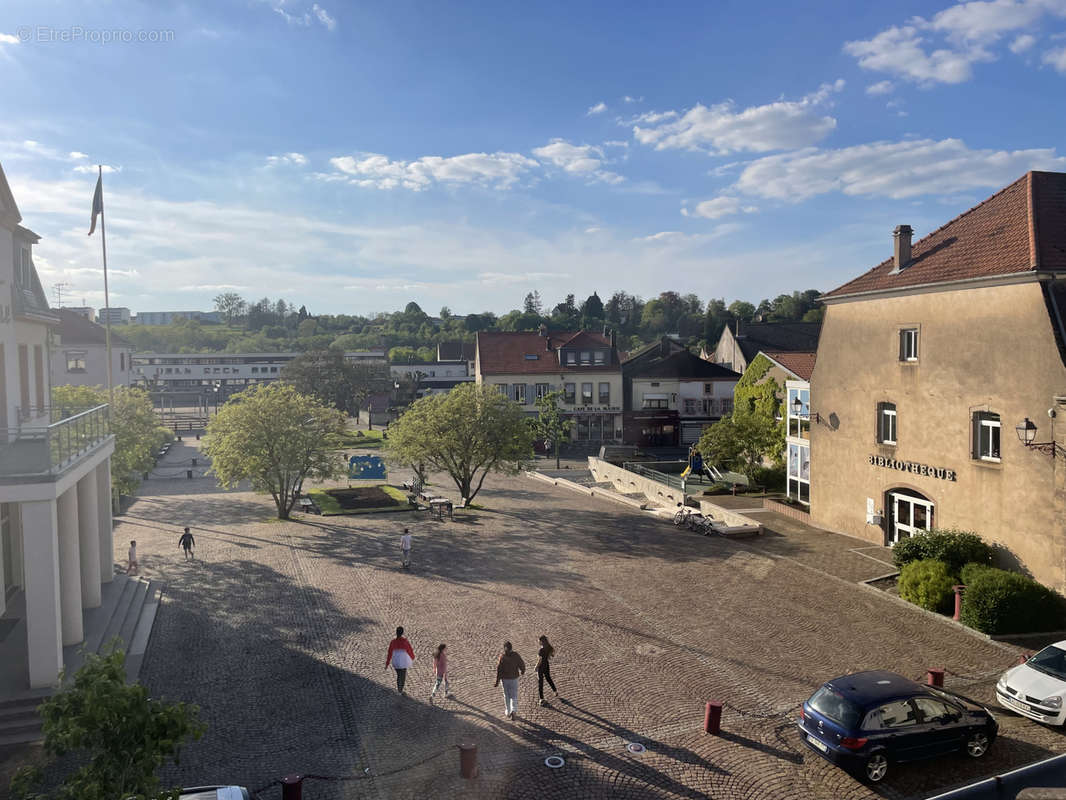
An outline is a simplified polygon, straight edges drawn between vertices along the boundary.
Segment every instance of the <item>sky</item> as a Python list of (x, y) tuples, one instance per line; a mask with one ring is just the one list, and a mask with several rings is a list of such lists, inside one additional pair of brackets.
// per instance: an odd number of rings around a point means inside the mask
[(4, 0), (0, 21), (0, 157), (25, 224), (43, 237), (33, 256), (46, 290), (63, 283), (63, 305), (104, 305), (100, 242), (86, 236), (97, 165), (103, 165), (111, 304), (136, 311), (210, 309), (219, 292), (287, 299), (317, 314), (392, 311), (413, 300), (429, 313), (506, 312), (536, 289), (547, 303), (622, 289), (648, 298), (665, 290), (752, 301), (795, 290), (834, 288), (891, 255), (893, 227), (909, 223), (919, 239), (1031, 169), (1066, 170), (1066, 0), (981, 0), (959, 3), (762, 2), (573, 3), (245, 0), (174, 2)]

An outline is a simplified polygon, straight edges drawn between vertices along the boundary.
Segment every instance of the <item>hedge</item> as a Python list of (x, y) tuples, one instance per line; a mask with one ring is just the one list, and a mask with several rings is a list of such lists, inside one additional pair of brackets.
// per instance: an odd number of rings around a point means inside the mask
[(897, 585), (900, 597), (928, 610), (944, 613), (951, 609), (954, 593), (953, 586), (955, 582), (947, 564), (941, 561), (928, 559), (909, 562), (901, 570)]
[(901, 568), (905, 565), (914, 561), (934, 559), (946, 563), (952, 575), (958, 575), (964, 565), (970, 563), (991, 564), (994, 549), (984, 542), (976, 533), (951, 529), (922, 532), (901, 540), (893, 546), (893, 559), (897, 567)]
[(1025, 633), (1060, 630), (1066, 628), (1066, 599), (1033, 579), (1017, 573), (985, 566), (967, 564), (963, 571), (966, 582), (961, 614), (962, 623), (988, 634), (1002, 634)]

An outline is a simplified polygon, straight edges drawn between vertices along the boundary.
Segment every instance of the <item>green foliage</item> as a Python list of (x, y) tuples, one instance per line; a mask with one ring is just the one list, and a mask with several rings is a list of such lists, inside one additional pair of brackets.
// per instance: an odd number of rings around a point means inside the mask
[(964, 572), (967, 578), (960, 619), (967, 625), (988, 634), (1024, 633), (1060, 630), (1066, 627), (1066, 600), (1060, 595), (1029, 577), (1017, 573), (985, 566), (966, 565)]
[(779, 429), (775, 421), (754, 413), (735, 410), (733, 415), (724, 418), (704, 429), (697, 447), (707, 464), (722, 466), (743, 473), (751, 480), (755, 481), (764, 459), (779, 450)]
[(401, 462), (414, 465), (425, 465), (448, 474), (456, 484), (461, 496), (473, 501), (489, 471), (512, 473), (518, 470), (518, 462), (531, 456), (533, 435), (521, 407), (490, 386), (464, 383), (445, 394), (431, 395), (418, 400), (389, 428), (388, 451)]
[[(151, 470), (154, 465), (154, 455), (164, 443), (174, 438), (172, 432), (159, 424), (149, 395), (142, 388), (122, 386), (114, 389), (114, 401), (111, 405), (111, 430), (115, 437), (115, 451), (111, 459), (112, 489), (128, 495), (139, 485), (142, 474)], [(109, 403), (108, 390), (98, 387), (65, 385), (52, 387), (51, 400), (53, 406), (64, 409), (87, 408)]]
[[(86, 654), (85, 664), (75, 673), (73, 684), (41, 703), (39, 711), (43, 721), (44, 749), (50, 761), (72, 754), (57, 766), (70, 770), (53, 796), (57, 800), (104, 800), (175, 797), (178, 789), (161, 790), (156, 771), (170, 760), (178, 763), (182, 746), (189, 739), (198, 740), (207, 727), (198, 720), (198, 708), (181, 703), (169, 703), (149, 698), (145, 686), (126, 683), (123, 650), (114, 649), (106, 655)], [(44, 769), (21, 769), (12, 782), (12, 794), (19, 799), (47, 797), (34, 791), (41, 785)]]
[(945, 562), (953, 575), (958, 575), (963, 566), (971, 562), (986, 564), (991, 564), (994, 549), (984, 542), (976, 533), (951, 529), (937, 529), (925, 532), (921, 532), (898, 542), (893, 546), (893, 560), (898, 568), (913, 561), (925, 559), (934, 559)]
[(372, 394), (389, 390), (393, 383), (387, 367), (383, 364), (361, 363), (346, 360), (341, 350), (326, 350), (305, 353), (284, 365), (280, 374), (281, 380), (295, 387), (298, 392), (315, 398), (351, 415), (357, 414), (364, 400)]
[(559, 405), (561, 393), (557, 391), (548, 393), (536, 400), (536, 406), (538, 410), (538, 416), (532, 420), (532, 431), (536, 440), (543, 441), (547, 444), (553, 444), (556, 457), (556, 467), (559, 468), (559, 456), (560, 442), (568, 436), (574, 424), (574, 420), (563, 415)]
[(981, 563), (967, 563), (962, 568), (960, 574), (960, 583), (964, 585), (970, 585), (975, 579), (982, 571), (994, 568), (987, 564)]
[(750, 477), (754, 484), (764, 488), (767, 492), (784, 492), (786, 485), (786, 473), (784, 467), (757, 467)]
[(208, 424), (205, 452), (212, 462), (210, 472), (216, 476), (221, 486), (231, 487), (243, 480), (249, 480), (254, 489), (270, 493), (276, 504), (279, 519), (287, 519), (295, 500), (295, 493), (307, 478), (322, 480), (338, 477), (344, 472), (331, 443), (348, 429), (346, 414), (297, 391), (292, 385), (279, 382), (254, 386), (232, 397)]
[(772, 460), (775, 467), (782, 469), (785, 449), (785, 423), (783, 411), (781, 407), (782, 401), (783, 387), (767, 374), (774, 364), (761, 352), (748, 366), (734, 389), (734, 415), (749, 413), (760, 419), (768, 432), (773, 429), (771, 446), (766, 449), (764, 456)]
[(945, 612), (950, 610), (954, 594), (953, 587), (955, 581), (947, 564), (933, 559), (923, 559), (908, 563), (901, 570), (898, 583), (900, 597), (930, 611)]

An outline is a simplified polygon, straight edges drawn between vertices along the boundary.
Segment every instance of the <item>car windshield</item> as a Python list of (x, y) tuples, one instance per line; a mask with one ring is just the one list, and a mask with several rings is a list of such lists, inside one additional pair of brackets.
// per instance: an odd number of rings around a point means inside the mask
[(1026, 662), (1028, 666), (1053, 677), (1066, 681), (1066, 651), (1053, 645), (1043, 649)]
[(831, 687), (827, 685), (820, 688), (808, 701), (808, 705), (815, 711), (846, 729), (855, 729), (861, 716), (861, 710), (853, 703)]

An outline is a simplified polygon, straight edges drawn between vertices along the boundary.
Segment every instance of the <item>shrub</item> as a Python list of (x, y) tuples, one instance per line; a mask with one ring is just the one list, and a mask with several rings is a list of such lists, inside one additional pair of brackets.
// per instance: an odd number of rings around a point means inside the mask
[(911, 561), (902, 568), (898, 582), (899, 595), (904, 599), (930, 611), (945, 612), (951, 608), (954, 593), (953, 586), (955, 582), (946, 563), (932, 559)]
[(964, 565), (960, 573), (960, 583), (967, 585), (971, 584), (979, 573), (993, 568), (986, 564), (970, 562)]
[(976, 533), (951, 529), (922, 532), (896, 543), (893, 547), (893, 558), (896, 566), (901, 568), (912, 561), (932, 559), (944, 562), (953, 575), (957, 575), (966, 563), (991, 564), (993, 549), (980, 538)]
[(763, 487), (766, 491), (773, 492), (783, 492), (785, 489), (786, 479), (785, 470), (782, 468), (775, 468), (759, 467), (754, 470), (752, 476), (752, 484)]
[(1066, 600), (1060, 595), (1027, 576), (1004, 570), (967, 564), (964, 573), (968, 579), (960, 618), (966, 624), (987, 634), (1025, 633), (1058, 630), (1066, 626)]

